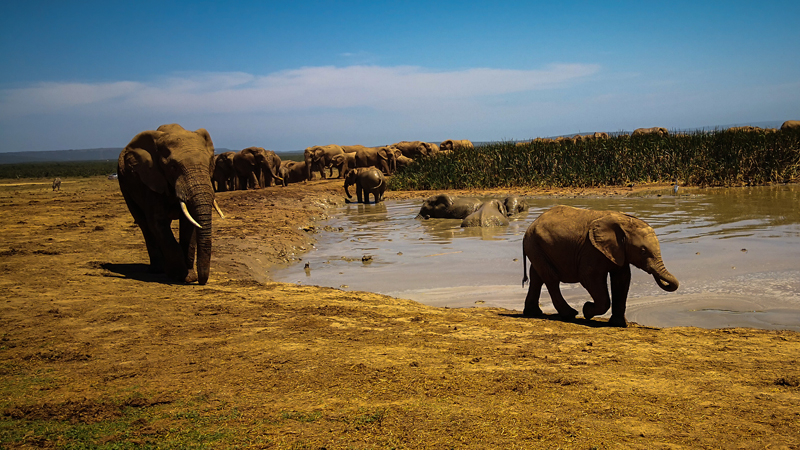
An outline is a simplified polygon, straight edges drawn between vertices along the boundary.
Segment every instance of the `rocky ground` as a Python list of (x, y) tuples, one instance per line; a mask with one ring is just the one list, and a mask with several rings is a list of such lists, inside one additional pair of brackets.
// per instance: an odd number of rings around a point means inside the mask
[[(288, 263), (314, 244), (315, 220), (324, 217), (328, 208), (344, 201), (339, 180), (218, 194), (226, 219), (215, 219), (212, 273), (208, 285), (180, 285), (146, 272), (147, 256), (141, 235), (128, 213), (115, 180), (66, 178), (59, 193), (35, 180), (0, 184), (0, 447), (5, 448), (572, 448), (800, 448), (800, 334), (792, 332), (745, 329), (651, 328), (634, 325), (626, 329), (609, 328), (601, 321), (565, 323), (554, 318), (524, 319), (518, 312), (491, 308), (442, 309), (376, 294), (270, 282), (250, 267)], [(388, 192), (388, 199), (426, 196), (431, 193)], [(527, 191), (519, 194), (564, 194), (560, 191)], [(625, 195), (628, 189), (602, 191), (610, 195)]]

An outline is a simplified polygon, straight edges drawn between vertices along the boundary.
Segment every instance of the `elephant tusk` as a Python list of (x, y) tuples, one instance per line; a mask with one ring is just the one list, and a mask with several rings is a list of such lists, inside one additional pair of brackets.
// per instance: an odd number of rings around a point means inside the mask
[(202, 230), (202, 226), (194, 220), (190, 214), (186, 205), (184, 202), (180, 202), (180, 206), (182, 211), (187, 219), (194, 225), (198, 228)]
[(223, 213), (217, 203), (215, 199), (213, 202), (213, 206), (220, 216), (220, 217), (224, 219), (225, 217)]

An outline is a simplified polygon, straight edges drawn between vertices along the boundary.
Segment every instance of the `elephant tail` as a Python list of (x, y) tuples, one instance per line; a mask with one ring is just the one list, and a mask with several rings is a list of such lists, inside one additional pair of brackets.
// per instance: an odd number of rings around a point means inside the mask
[(526, 282), (528, 282), (527, 262), (527, 258), (524, 245), (523, 246), (523, 274), (522, 287), (524, 288)]

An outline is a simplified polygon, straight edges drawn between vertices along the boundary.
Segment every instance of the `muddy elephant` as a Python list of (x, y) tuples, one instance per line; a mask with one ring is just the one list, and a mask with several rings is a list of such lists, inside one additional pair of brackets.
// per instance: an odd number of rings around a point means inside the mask
[(441, 151), (453, 151), (460, 148), (469, 149), (475, 148), (472, 142), (468, 140), (454, 140), (450, 139), (442, 142), (439, 147)]
[(483, 203), (480, 208), (463, 219), (460, 227), (488, 227), (505, 226), (509, 225), (508, 214), (504, 202), (496, 199), (492, 199)]
[[(344, 153), (344, 151), (340, 145), (331, 144), (331, 145), (307, 147), (304, 151), (304, 160), (306, 164), (306, 180), (312, 180), (312, 171), (319, 171), (321, 179), (326, 179), (325, 168), (329, 168), (331, 178), (333, 174), (332, 158), (336, 155)], [(339, 179), (343, 176), (340, 172)]]
[(436, 218), (463, 219), (479, 209), (482, 203), (478, 198), (454, 197), (448, 194), (438, 194), (425, 199), (416, 218), (420, 219)]
[(653, 127), (649, 128), (638, 128), (633, 131), (632, 136), (652, 135), (656, 135), (661, 137), (665, 137), (669, 135), (669, 133), (667, 129), (663, 127)]
[(782, 131), (799, 130), (800, 128), (800, 120), (787, 120), (781, 125), (780, 130)]
[(509, 196), (503, 199), (503, 204), (506, 210), (507, 216), (515, 215), (528, 210), (529, 206), (526, 201), (518, 197), (514, 196)]
[[(120, 154), (118, 161), (118, 180), (124, 199), (136, 223), (142, 231), (150, 260), (150, 271), (155, 272), (166, 272), (171, 278), (185, 282), (197, 281), (205, 285), (209, 277), (212, 245), (212, 211), (215, 207), (222, 216), (216, 204), (211, 180), (214, 152), (214, 147), (209, 133), (204, 129), (189, 131), (176, 124), (161, 125), (157, 130), (144, 131), (135, 136)], [(179, 220), (179, 242), (171, 231), (171, 221)], [(194, 268), (196, 255), (196, 273)]]
[(306, 165), (304, 161), (295, 161), (285, 160), (287, 161), (282, 161), (278, 173), (281, 180), (281, 184), (285, 187), (289, 183), (293, 183), (304, 182), (306, 179)]
[(358, 203), (369, 203), (369, 194), (373, 195), (375, 203), (380, 203), (383, 199), (383, 195), (386, 189), (387, 184), (383, 174), (380, 170), (374, 167), (359, 167), (350, 171), (345, 178), (344, 185), (344, 189), (346, 194), (349, 199), (352, 197), (349, 191), (349, 186), (356, 185), (356, 194)]
[(229, 151), (215, 156), (214, 170), (212, 176), (212, 182), (216, 192), (222, 192), (235, 190), (236, 182), (236, 173), (234, 165), (234, 156), (237, 152)]
[[(593, 301), (583, 304), (583, 315), (587, 319), (606, 313), (611, 306), (612, 314), (609, 323), (615, 326), (627, 326), (625, 315), (627, 297), (631, 278), (631, 264), (652, 275), (659, 287), (668, 292), (677, 291), (679, 284), (677, 278), (667, 271), (662, 260), (659, 243), (654, 230), (645, 222), (635, 217), (618, 212), (588, 210), (559, 205), (541, 214), (530, 226), (523, 237), (523, 286), (528, 279), (526, 257), (531, 261), (530, 282), (523, 313), (526, 317), (542, 316), (539, 302), (541, 287), (545, 285), (560, 316), (571, 321), (578, 312), (568, 305), (560, 292), (559, 283), (580, 283), (589, 293)], [(611, 288), (610, 298), (607, 280), (610, 275)]]
[(355, 152), (355, 167), (368, 167), (372, 166), (378, 168), (386, 175), (392, 175), (396, 170), (396, 158), (394, 150), (389, 147), (365, 147)]
[(281, 163), (280, 157), (275, 152), (258, 147), (250, 147), (235, 153), (233, 158), (233, 162), (238, 182), (238, 188), (244, 190), (251, 188), (257, 189), (263, 187), (274, 186), (276, 182), (281, 180), (277, 174)]
[(411, 165), (414, 161), (414, 159), (405, 156), (398, 152), (396, 152), (395, 155), (396, 161), (396, 165), (398, 170)]
[(356, 168), (356, 158), (355, 160), (356, 152), (346, 152), (341, 154), (338, 154), (332, 157), (331, 162), (331, 166), (337, 169), (338, 173), (343, 177), (346, 177), (347, 173), (355, 168)]
[(403, 155), (409, 158), (417, 158), (433, 156), (438, 153), (440, 149), (436, 144), (420, 141), (401, 141), (388, 146), (393, 147), (400, 151)]

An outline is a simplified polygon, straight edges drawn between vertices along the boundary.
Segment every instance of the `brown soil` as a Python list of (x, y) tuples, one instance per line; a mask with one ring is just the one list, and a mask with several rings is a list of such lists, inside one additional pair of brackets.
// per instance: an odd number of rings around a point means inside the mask
[[(792, 332), (745, 329), (650, 328), (633, 325), (626, 329), (604, 327), (603, 321), (565, 323), (554, 318), (524, 319), (515, 311), (490, 308), (442, 309), (376, 294), (271, 282), (250, 268), (291, 261), (314, 243), (314, 219), (324, 217), (327, 207), (344, 202), (339, 180), (218, 194), (226, 219), (215, 219), (213, 272), (207, 285), (180, 285), (146, 272), (147, 256), (141, 235), (128, 212), (115, 181), (97, 178), (67, 180), (59, 193), (40, 185), (0, 186), (0, 340), (0, 448), (66, 447), (80, 440), (76, 430), (96, 430), (86, 440), (100, 446), (126, 443), (164, 447), (364, 448), (800, 448), (800, 334)], [(388, 199), (426, 196), (431, 193), (389, 192)], [(625, 194), (629, 189), (609, 189), (582, 193)], [(529, 194), (576, 194), (581, 192), (525, 191)]]

